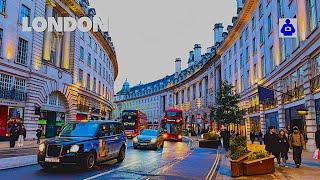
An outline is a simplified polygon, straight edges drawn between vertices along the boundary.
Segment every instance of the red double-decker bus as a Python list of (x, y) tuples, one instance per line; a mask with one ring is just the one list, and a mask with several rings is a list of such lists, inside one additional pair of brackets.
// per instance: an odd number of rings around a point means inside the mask
[(132, 138), (136, 136), (140, 133), (141, 130), (146, 129), (148, 128), (147, 117), (144, 113), (138, 110), (125, 110), (123, 111), (122, 112), (122, 122), (124, 126), (126, 136), (129, 138)]
[(164, 117), (161, 122), (161, 128), (164, 139), (167, 140), (182, 141), (182, 130), (184, 122), (183, 119), (182, 113), (183, 111), (181, 110), (172, 108), (165, 111)]

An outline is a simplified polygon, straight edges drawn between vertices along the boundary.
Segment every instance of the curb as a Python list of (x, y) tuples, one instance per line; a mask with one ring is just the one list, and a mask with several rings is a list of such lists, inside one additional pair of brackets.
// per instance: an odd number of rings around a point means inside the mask
[(183, 141), (187, 143), (188, 143), (188, 145), (191, 151), (192, 150), (195, 148), (194, 144), (194, 140), (191, 138), (184, 136), (183, 135), (184, 140)]
[(9, 148), (5, 147), (7, 148), (0, 148), (0, 153), (1, 151), (12, 150), (16, 150), (25, 149), (38, 148), (38, 146), (24, 146), (26, 147), (21, 147)]

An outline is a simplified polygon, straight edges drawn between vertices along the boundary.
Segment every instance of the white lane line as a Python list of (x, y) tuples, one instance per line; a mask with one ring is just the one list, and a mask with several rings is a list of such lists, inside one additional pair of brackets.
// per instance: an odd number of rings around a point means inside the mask
[[(121, 170), (128, 167), (133, 165), (136, 164), (141, 163), (141, 160), (137, 160), (125, 165), (126, 166), (119, 167), (105, 172), (92, 176), (85, 179), (83, 180), (90, 180), (103, 176), (107, 174), (109, 174), (115, 171)], [(161, 156), (163, 154), (158, 154), (156, 155), (151, 157), (151, 159), (153, 159), (157, 157), (157, 156)]]
[[(102, 173), (83, 179), (86, 180), (90, 180), (95, 179), (102, 176), (109, 174), (116, 171), (124, 169), (135, 164), (137, 164), (141, 162), (141, 160), (136, 160), (138, 161), (134, 161), (121, 167), (116, 168)], [(162, 156), (162, 153), (151, 157), (151, 159), (153, 159), (159, 156)], [(152, 163), (150, 163), (144, 164), (147, 166), (148, 164), (152, 164), (153, 163), (153, 161), (151, 161)], [(187, 157), (189, 155), (188, 153)], [(191, 140), (192, 142), (192, 139)], [(191, 152), (190, 153), (191, 155)]]

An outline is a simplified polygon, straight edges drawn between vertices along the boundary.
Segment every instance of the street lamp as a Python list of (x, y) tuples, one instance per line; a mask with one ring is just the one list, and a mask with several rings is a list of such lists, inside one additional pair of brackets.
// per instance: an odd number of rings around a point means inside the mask
[(308, 114), (308, 109), (304, 107), (300, 107), (302, 108), (297, 109), (297, 113), (301, 116), (304, 116)]

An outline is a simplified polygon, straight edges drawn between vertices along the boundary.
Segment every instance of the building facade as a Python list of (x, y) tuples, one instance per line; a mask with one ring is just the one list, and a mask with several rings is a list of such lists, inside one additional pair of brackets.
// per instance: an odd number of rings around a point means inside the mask
[[(320, 2), (313, 0), (237, 0), (237, 16), (232, 18), (232, 24), (227, 26), (226, 31), (221, 23), (214, 24), (213, 46), (208, 48), (207, 53), (199, 56), (199, 45), (195, 45), (194, 51), (190, 52), (190, 57), (188, 61), (189, 67), (183, 71), (176, 70), (175, 74), (154, 82), (121, 90), (116, 97), (117, 116), (120, 114), (122, 108), (135, 108), (130, 104), (134, 101), (139, 108), (141, 100), (151, 97), (159, 97), (160, 112), (169, 107), (178, 107), (184, 110), (184, 115), (186, 122), (193, 126), (199, 117), (203, 120), (209, 119), (210, 107), (215, 105), (215, 95), (223, 80), (232, 84), (241, 96), (240, 107), (246, 110), (245, 121), (240, 123), (239, 132), (247, 134), (252, 130), (261, 130), (265, 133), (267, 128), (272, 125), (279, 129), (283, 128), (290, 130), (294, 126), (298, 126), (307, 138), (307, 149), (311, 151), (315, 149), (314, 133), (320, 123), (320, 47), (320, 28)], [(279, 18), (297, 18), (297, 38), (279, 38)], [(259, 103), (258, 92), (258, 86), (262, 86), (275, 89), (275, 98), (264, 104)], [(308, 111), (307, 116), (301, 116), (296, 111), (305, 107)]]
[(90, 32), (83, 33), (78, 30), (71, 32), (36, 32), (37, 31), (27, 32), (22, 31), (22, 17), (29, 17), (29, 26), (35, 17), (71, 17), (78, 18), (86, 16), (92, 19), (96, 14), (95, 9), (89, 6), (88, 0), (28, 0), (16, 1), (0, 0), (0, 126), (1, 132), (0, 136), (4, 136), (13, 122), (22, 122), (27, 128), (27, 138), (35, 138), (35, 131), (40, 124), (44, 130), (47, 137), (55, 136), (57, 132), (67, 121), (93, 119), (110, 119), (113, 107), (114, 82), (118, 73), (118, 67), (115, 50), (108, 32)]

